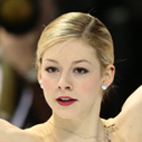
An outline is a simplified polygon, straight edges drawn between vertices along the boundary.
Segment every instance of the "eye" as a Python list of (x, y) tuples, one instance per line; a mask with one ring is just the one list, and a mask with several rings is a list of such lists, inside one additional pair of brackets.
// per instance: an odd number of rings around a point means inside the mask
[(77, 68), (73, 71), (78, 74), (83, 74), (88, 73), (88, 70), (84, 68)]
[(53, 73), (58, 72), (58, 69), (55, 67), (50, 67), (46, 68), (46, 71), (49, 73)]

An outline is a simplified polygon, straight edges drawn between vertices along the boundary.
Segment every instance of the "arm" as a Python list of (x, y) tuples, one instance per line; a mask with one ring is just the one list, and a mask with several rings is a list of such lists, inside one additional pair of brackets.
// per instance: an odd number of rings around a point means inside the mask
[(0, 119), (0, 142), (20, 142), (18, 141), (23, 142), (40, 142), (38, 138), (33, 135), (33, 134), (25, 132), (25, 131), (20, 129), (15, 126), (4, 120)]
[(119, 115), (115, 118), (115, 122), (121, 135), (125, 140), (126, 141), (132, 142), (136, 141), (138, 142), (142, 142), (142, 86), (141, 86), (127, 99), (122, 108), (122, 110)]
[(11, 138), (11, 134), (18, 130), (18, 128), (17, 128), (6, 121), (1, 119), (0, 120), (0, 141), (5, 142), (11, 142), (12, 141)]
[[(142, 85), (131, 95), (129, 95), (131, 96), (127, 99), (122, 108), (122, 111), (126, 109), (127, 107), (132, 106), (138, 106), (139, 108), (138, 109), (142, 110), (142, 89)], [(141, 107), (139, 107), (140, 105)]]

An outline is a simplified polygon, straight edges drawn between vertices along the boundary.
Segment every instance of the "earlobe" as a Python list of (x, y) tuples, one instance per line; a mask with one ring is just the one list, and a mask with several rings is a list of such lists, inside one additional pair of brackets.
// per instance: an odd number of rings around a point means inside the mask
[(41, 72), (41, 68), (39, 68), (38, 71), (38, 81), (41, 89), (43, 89), (42, 79)]
[(106, 86), (110, 86), (112, 83), (114, 79), (115, 72), (115, 68), (114, 65), (108, 65), (108, 66), (105, 70), (103, 76), (104, 74), (104, 79), (103, 84), (108, 85)]

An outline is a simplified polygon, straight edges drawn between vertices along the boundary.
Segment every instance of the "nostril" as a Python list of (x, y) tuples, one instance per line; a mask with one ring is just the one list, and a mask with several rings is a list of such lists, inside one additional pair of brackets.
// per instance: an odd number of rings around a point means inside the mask
[(67, 86), (64, 88), (70, 90), (72, 88), (69, 86)]
[(58, 86), (58, 89), (61, 90), (72, 90), (72, 87), (71, 86), (67, 86), (63, 87), (62, 86)]
[(61, 90), (61, 87), (59, 85), (58, 88), (59, 89)]

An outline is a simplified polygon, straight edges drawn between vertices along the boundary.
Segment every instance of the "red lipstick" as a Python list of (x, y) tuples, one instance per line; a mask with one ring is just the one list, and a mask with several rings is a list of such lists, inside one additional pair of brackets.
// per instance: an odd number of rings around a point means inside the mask
[(76, 99), (70, 97), (64, 96), (62, 96), (56, 99), (56, 100), (58, 103), (59, 104), (63, 106), (67, 106), (71, 105), (77, 101)]

